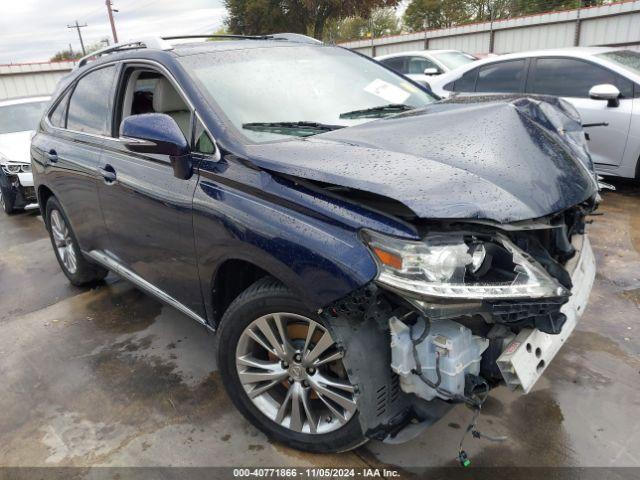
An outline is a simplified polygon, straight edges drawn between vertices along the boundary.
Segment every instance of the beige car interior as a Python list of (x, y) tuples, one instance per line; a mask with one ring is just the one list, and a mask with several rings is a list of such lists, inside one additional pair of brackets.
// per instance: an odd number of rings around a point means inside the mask
[(128, 80), (124, 101), (122, 115), (123, 119), (129, 116), (147, 113), (164, 113), (173, 118), (187, 139), (190, 139), (190, 131), (191, 113), (186, 103), (171, 83), (163, 76), (155, 72), (143, 70), (137, 70), (132, 72)]

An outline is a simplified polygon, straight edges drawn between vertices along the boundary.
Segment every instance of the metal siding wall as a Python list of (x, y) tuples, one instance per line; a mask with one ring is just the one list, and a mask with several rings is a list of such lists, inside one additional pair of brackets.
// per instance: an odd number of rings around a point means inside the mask
[[(574, 45), (575, 21), (578, 14), (577, 10), (567, 10), (498, 21), (494, 23), (495, 38), (494, 43), (494, 53), (503, 53), (523, 51), (533, 49), (560, 48)], [(580, 10), (581, 24), (581, 46), (630, 43), (640, 45), (640, 0), (588, 8)], [(489, 36), (490, 24), (487, 22), (448, 28), (429, 32), (429, 47), (433, 49), (457, 49), (473, 53), (486, 53), (489, 49)], [(411, 34), (375, 39), (377, 55), (416, 49), (417, 44), (423, 41), (424, 33), (417, 32)], [(371, 54), (370, 41), (361, 40), (342, 44), (365, 54)]]
[(67, 72), (39, 72), (37, 73), (0, 76), (0, 100), (4, 99), (29, 96), (47, 95), (53, 92), (58, 82)]
[(494, 53), (503, 54), (537, 49), (558, 48), (573, 46), (575, 28), (575, 24), (573, 22), (549, 25), (542, 25), (506, 30), (496, 30), (494, 44)]
[(408, 42), (396, 43), (384, 45), (376, 45), (376, 56), (384, 55), (388, 54), (401, 52), (405, 51), (420, 50), (424, 50), (424, 40), (420, 40), (416, 41), (412, 41)]
[(470, 53), (480, 53), (487, 52), (489, 48), (490, 35), (487, 31), (480, 33), (473, 33), (462, 35), (439, 38), (433, 38), (429, 39), (429, 49), (455, 49)]
[(612, 17), (583, 20), (581, 27), (581, 36), (580, 45), (585, 46), (636, 42), (640, 42), (640, 13), (633, 13), (631, 14), (621, 15)]

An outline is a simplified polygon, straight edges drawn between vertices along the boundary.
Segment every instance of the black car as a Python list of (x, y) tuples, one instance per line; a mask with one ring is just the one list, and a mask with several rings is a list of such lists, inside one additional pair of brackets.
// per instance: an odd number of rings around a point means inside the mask
[(558, 100), (510, 97), (478, 97), (439, 102), (420, 86), (359, 54), (293, 34), (173, 44), (160, 39), (115, 46), (87, 58), (60, 86), (32, 141), (32, 164), (39, 203), (60, 266), (73, 285), (94, 284), (113, 271), (219, 334), (218, 365), (223, 382), (237, 408), (268, 436), (295, 448), (319, 452), (350, 450), (371, 438), (397, 442), (406, 440), (441, 417), (457, 402), (479, 409), (489, 389), (502, 383), (528, 392), (574, 328), (586, 304), (596, 270), (585, 228), (585, 217), (595, 209), (599, 193), (576, 112)]

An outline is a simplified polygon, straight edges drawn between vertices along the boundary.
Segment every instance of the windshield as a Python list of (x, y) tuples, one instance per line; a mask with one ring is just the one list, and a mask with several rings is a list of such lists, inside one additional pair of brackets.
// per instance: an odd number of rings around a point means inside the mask
[(640, 52), (626, 50), (621, 51), (614, 51), (596, 55), (613, 62), (635, 74), (640, 75)]
[(466, 53), (455, 51), (448, 52), (436, 53), (432, 54), (434, 58), (451, 70), (455, 69), (459, 67), (477, 60), (474, 56)]
[[(330, 129), (355, 125), (411, 108), (420, 108), (434, 101), (433, 97), (402, 77), (375, 63), (343, 49), (332, 47), (284, 46), (225, 51), (183, 57), (179, 59), (199, 82), (209, 96), (237, 128), (253, 142), (273, 141), (290, 135), (305, 136), (321, 133)], [(375, 109), (376, 114), (353, 115), (354, 111)], [(322, 125), (310, 132), (310, 122)], [(304, 132), (299, 128), (300, 122), (307, 123)], [(270, 132), (269, 123), (277, 123)]]
[(48, 102), (43, 101), (41, 102), (33, 102), (4, 106), (0, 107), (0, 134), (4, 134), (25, 131), (35, 130), (43, 114), (45, 108)]

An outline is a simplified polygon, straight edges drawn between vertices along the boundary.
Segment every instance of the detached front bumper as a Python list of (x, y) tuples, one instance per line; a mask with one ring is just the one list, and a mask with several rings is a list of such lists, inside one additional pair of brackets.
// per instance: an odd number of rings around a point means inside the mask
[(561, 311), (567, 318), (560, 333), (556, 335), (552, 335), (530, 328), (523, 329), (507, 347), (497, 360), (497, 364), (506, 383), (511, 389), (520, 389), (527, 394), (543, 373), (575, 328), (585, 309), (594, 282), (596, 269), (595, 258), (587, 235), (577, 236), (572, 243), (578, 253), (568, 262), (567, 269), (571, 273), (573, 286), (572, 293), (567, 303), (562, 306)]

